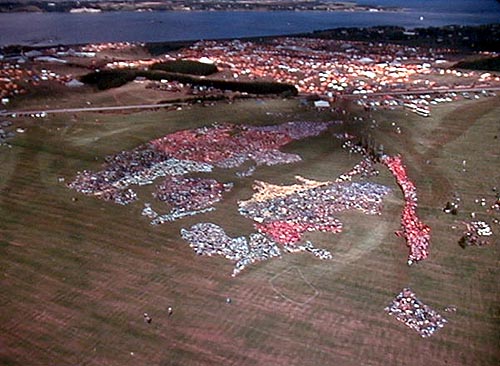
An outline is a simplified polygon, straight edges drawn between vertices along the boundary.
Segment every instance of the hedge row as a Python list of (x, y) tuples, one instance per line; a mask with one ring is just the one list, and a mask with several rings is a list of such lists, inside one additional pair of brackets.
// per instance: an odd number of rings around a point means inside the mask
[(459, 62), (453, 66), (454, 68), (463, 69), (477, 70), (492, 71), (500, 71), (500, 57), (496, 57), (479, 59), (471, 61), (465, 61)]
[(166, 79), (172, 81), (176, 81), (187, 84), (217, 88), (217, 89), (244, 92), (251, 94), (285, 94), (293, 96), (297, 94), (297, 90), (294, 85), (276, 82), (254, 81), (250, 82), (246, 81), (232, 81), (215, 79), (201, 78), (178, 73), (174, 73), (158, 70), (110, 70), (106, 71), (94, 72), (83, 76), (80, 80), (84, 83), (97, 86), (98, 89), (102, 90), (119, 87), (133, 80), (137, 77), (143, 77), (149, 80), (159, 80)]
[(120, 87), (135, 79), (137, 75), (135, 71), (129, 70), (108, 70), (110, 71), (93, 72), (85, 75), (80, 78), (80, 81), (86, 84), (93, 85), (97, 86), (98, 89), (103, 90)]
[(153, 56), (157, 56), (166, 54), (173, 51), (177, 51), (184, 48), (189, 47), (195, 42), (193, 41), (174, 41), (170, 42), (155, 42), (145, 43), (145, 47), (149, 53)]
[(169, 61), (161, 63), (157, 63), (152, 66), (152, 70), (160, 70), (168, 72), (184, 74), (196, 75), (201, 76), (207, 76), (216, 73), (218, 70), (216, 66), (212, 64), (203, 63), (195, 61), (189, 60), (177, 60), (175, 61)]

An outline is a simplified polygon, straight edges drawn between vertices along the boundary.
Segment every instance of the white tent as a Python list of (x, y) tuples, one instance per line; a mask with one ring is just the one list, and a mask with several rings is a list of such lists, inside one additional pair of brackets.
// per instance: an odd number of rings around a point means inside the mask
[(314, 106), (317, 108), (330, 108), (330, 104), (328, 101), (320, 100), (319, 100), (314, 102)]
[(71, 87), (79, 87), (84, 85), (85, 84), (75, 79), (73, 79), (65, 83), (66, 86)]

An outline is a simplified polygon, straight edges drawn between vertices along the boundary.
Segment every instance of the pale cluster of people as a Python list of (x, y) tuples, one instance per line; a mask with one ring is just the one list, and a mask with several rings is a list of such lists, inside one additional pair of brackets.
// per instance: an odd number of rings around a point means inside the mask
[(485, 238), (491, 236), (493, 233), (490, 226), (486, 222), (482, 221), (473, 221), (471, 222), (464, 222), (466, 230), (463, 235), (459, 241), (459, 245), (465, 248), (468, 246), (480, 246), (489, 245), (489, 240)]
[(130, 50), (134, 48), (139, 46), (140, 44), (129, 42), (107, 42), (103, 43), (93, 43), (85, 45), (80, 47), (80, 51), (85, 52), (102, 52), (111, 50), (116, 51)]
[(291, 253), (300, 252), (304, 251), (309, 252), (320, 259), (325, 260), (329, 260), (333, 258), (332, 254), (328, 250), (321, 248), (316, 248), (309, 240), (304, 243), (294, 244), (285, 244), (283, 247), (285, 250)]
[[(181, 234), (182, 238), (187, 241), (196, 254), (209, 256), (216, 255), (222, 256), (236, 263), (232, 273), (233, 278), (248, 266), (258, 261), (262, 261), (277, 257), (281, 257), (281, 250), (277, 243), (262, 233), (252, 233), (248, 237), (241, 236), (236, 238), (232, 238), (227, 235), (222, 227), (212, 223), (199, 223), (194, 225), (189, 229), (182, 229)], [(309, 252), (319, 258), (327, 260), (332, 258), (331, 253), (324, 249), (317, 248), (309, 241), (297, 245), (293, 244), (284, 245), (283, 249), (288, 252)]]
[(353, 177), (358, 176), (362, 178), (366, 178), (379, 175), (380, 172), (375, 168), (375, 160), (378, 160), (376, 156), (373, 156), (373, 154), (369, 154), (365, 147), (364, 147), (359, 144), (355, 144), (349, 139), (343, 143), (342, 147), (347, 150), (351, 153), (355, 153), (363, 155), (363, 159), (350, 170), (340, 175), (335, 181), (338, 182), (351, 181)]
[(190, 247), (199, 255), (205, 255), (209, 256), (216, 255), (220, 255), (236, 263), (232, 274), (233, 278), (249, 265), (257, 261), (267, 260), (274, 257), (281, 257), (281, 252), (277, 244), (272, 241), (264, 235), (259, 233), (254, 233), (250, 234), (249, 238), (242, 236), (235, 238), (229, 237), (221, 227), (212, 223), (199, 223), (194, 225), (189, 229), (182, 229), (181, 234), (182, 238), (190, 243)]
[(256, 169), (256, 166), (253, 165), (244, 170), (236, 172), (236, 176), (239, 178), (244, 178), (249, 177), (253, 175)]
[(160, 81), (151, 82), (146, 85), (146, 89), (150, 89), (155, 90), (170, 92), (180, 92), (184, 89), (185, 85), (176, 81), (171, 81), (164, 79)]
[(160, 214), (152, 208), (150, 203), (145, 203), (142, 213), (142, 215), (147, 217), (151, 219), (151, 225), (157, 225), (175, 221), (183, 218), (213, 211), (216, 209), (212, 206), (201, 209), (195, 210), (185, 210), (173, 207), (168, 213), (164, 214)]
[(379, 171), (375, 168), (372, 159), (365, 157), (349, 171), (341, 175), (337, 178), (336, 182), (351, 181), (354, 176), (360, 176), (364, 178), (378, 175)]
[(14, 137), (16, 133), (11, 129), (12, 123), (9, 121), (4, 121), (0, 122), (0, 146), (5, 144), (6, 146), (8, 143), (8, 141)]
[(438, 329), (443, 327), (447, 322), (447, 320), (431, 308), (418, 299), (413, 291), (408, 288), (404, 288), (385, 309), (387, 313), (396, 317), (396, 319), (412, 329), (418, 332), (420, 336), (424, 338), (432, 336)]

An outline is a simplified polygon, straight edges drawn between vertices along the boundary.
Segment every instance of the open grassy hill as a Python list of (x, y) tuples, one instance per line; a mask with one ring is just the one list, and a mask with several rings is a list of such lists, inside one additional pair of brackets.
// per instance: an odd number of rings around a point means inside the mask
[[(478, 217), (488, 217), (474, 202), (475, 197), (492, 197), (491, 186), (499, 186), (499, 132), (500, 98), (491, 98), (436, 107), (432, 117), (426, 119), (400, 111), (364, 112), (353, 110), (346, 115), (311, 110), (300, 106), (298, 101), (269, 99), (240, 101), (211, 107), (192, 106), (179, 111), (156, 111), (127, 114), (84, 114), (51, 116), (45, 120), (21, 120), (28, 131), (14, 139), (12, 149), (0, 147), (0, 307), (0, 364), (5, 365), (363, 365), (495, 365), (499, 363), (499, 251), (497, 235), (489, 247), (461, 249), (457, 243), (463, 229), (459, 221), (469, 219), (471, 210), (478, 212)], [(341, 118), (347, 122), (336, 130), (370, 134), (390, 153), (401, 153), (418, 188), (421, 219), (432, 227), (431, 258), (413, 267), (406, 266), (407, 247), (393, 232), (398, 229), (403, 197), (387, 170), (373, 180), (393, 187), (381, 216), (367, 216), (354, 211), (339, 215), (346, 229), (339, 235), (312, 233), (307, 236), (319, 247), (328, 248), (335, 258), (323, 262), (306, 253), (286, 254), (282, 258), (252, 265), (236, 278), (230, 278), (232, 264), (220, 257), (198, 257), (180, 237), (179, 229), (205, 220), (223, 226), (231, 237), (253, 232), (252, 223), (237, 213), (236, 200), (250, 197), (253, 178), (279, 184), (292, 183), (295, 174), (319, 180), (333, 179), (356, 164), (360, 157), (348, 155), (330, 134), (293, 143), (285, 149), (303, 156), (302, 163), (275, 167), (260, 167), (252, 178), (236, 179), (234, 171), (218, 170), (210, 175), (222, 181), (235, 181), (235, 186), (215, 212), (155, 227), (140, 215), (143, 201), (150, 200), (151, 187), (138, 189), (140, 201), (124, 207), (80, 195), (64, 186), (81, 169), (98, 169), (105, 155), (132, 148), (151, 139), (176, 130), (220, 122), (267, 124), (298, 120), (333, 120)], [(423, 301), (447, 317), (450, 322), (430, 339), (423, 339), (382, 311), (392, 298), (405, 286), (410, 286)], [(456, 191), (464, 200), (458, 217), (444, 215), (441, 209)], [(456, 305), (457, 313), (444, 313), (444, 306)], [(370, 130), (366, 124), (375, 119), (380, 127)], [(144, 311), (153, 318), (151, 325), (143, 321)], [(353, 121), (354, 114), (363, 114), (365, 122)], [(392, 121), (401, 126), (402, 134), (395, 133)], [(467, 158), (467, 172), (462, 172), (462, 160)], [(173, 316), (166, 314), (169, 306), (173, 307)]]

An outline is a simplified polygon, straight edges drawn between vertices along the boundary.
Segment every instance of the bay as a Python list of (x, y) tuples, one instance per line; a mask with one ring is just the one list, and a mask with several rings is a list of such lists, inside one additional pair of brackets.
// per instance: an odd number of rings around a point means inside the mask
[(0, 46), (15, 44), (31, 45), (74, 44), (117, 41), (146, 42), (231, 38), (290, 34), (341, 27), (366, 27), (380, 25), (396, 25), (408, 28), (451, 25), (476, 25), (500, 22), (500, 3), (495, 0), (457, 0), (453, 1), (435, 0), (363, 0), (358, 3), (364, 4), (400, 7), (405, 9), (400, 12), (326, 12), (315, 11), (295, 12), (291, 11), (269, 12), (246, 11), (242, 12), (227, 11), (219, 12), (108, 12), (88, 14), (54, 13), (16, 13), (0, 14)]

